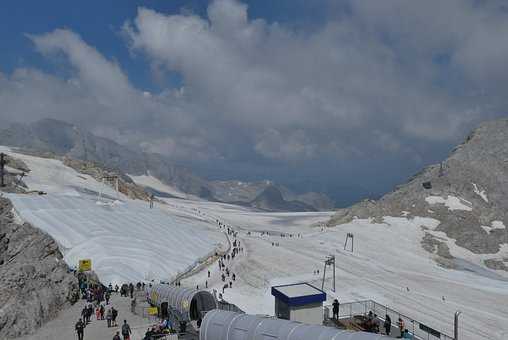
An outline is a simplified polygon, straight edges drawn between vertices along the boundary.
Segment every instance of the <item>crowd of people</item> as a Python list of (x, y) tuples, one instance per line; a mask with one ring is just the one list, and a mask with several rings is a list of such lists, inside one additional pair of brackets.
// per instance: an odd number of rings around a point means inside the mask
[[(78, 340), (84, 340), (85, 329), (93, 320), (94, 313), (96, 321), (106, 321), (107, 328), (118, 327), (117, 319), (119, 313), (117, 309), (110, 304), (111, 295), (120, 293), (121, 296), (128, 297), (130, 292), (130, 297), (133, 298), (134, 292), (134, 286), (132, 283), (128, 284), (124, 284), (120, 287), (116, 284), (114, 289), (111, 284), (107, 287), (90, 279), (85, 273), (78, 273), (79, 288), (82, 300), (86, 301), (81, 313), (80, 317), (75, 325), (75, 329)], [(129, 340), (132, 332), (128, 323), (124, 320), (120, 330), (115, 333), (112, 340)], [(144, 283), (138, 283), (136, 286), (137, 290), (144, 289)]]
[(167, 335), (171, 333), (174, 333), (175, 331), (171, 322), (169, 318), (165, 318), (159, 323), (153, 325), (153, 326), (149, 327), (145, 333), (143, 340), (154, 340), (165, 337)]
[[(222, 300), (224, 294), (226, 289), (233, 289), (233, 282), (235, 282), (237, 277), (235, 273), (230, 269), (233, 260), (240, 254), (244, 254), (244, 249), (239, 239), (237, 240), (238, 232), (233, 230), (232, 227), (227, 225), (223, 222), (218, 219), (216, 221), (219, 228), (220, 229), (227, 233), (228, 237), (234, 238), (233, 239), (229, 253), (221, 255), (218, 262), (220, 277), (224, 283), (222, 287), (222, 293), (219, 294), (219, 299)], [(211, 272), (212, 271), (208, 270), (208, 279), (211, 279)], [(208, 288), (208, 280), (205, 280), (205, 287)]]

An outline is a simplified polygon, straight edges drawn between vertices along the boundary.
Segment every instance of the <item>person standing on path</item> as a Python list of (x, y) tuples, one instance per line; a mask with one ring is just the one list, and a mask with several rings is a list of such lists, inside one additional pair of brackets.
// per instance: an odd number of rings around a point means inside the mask
[(121, 340), (118, 330), (112, 340)]
[(112, 326), (116, 327), (117, 325), (116, 319), (118, 315), (118, 311), (113, 307), (111, 308), (112, 314)]
[(398, 325), (400, 333), (400, 337), (398, 338), (402, 338), (403, 336), (403, 335), (405, 329), (405, 325), (403, 320), (399, 317), (398, 321)]
[(109, 329), (112, 325), (112, 312), (111, 308), (108, 308), (108, 310), (106, 314), (107, 325)]
[(130, 335), (132, 332), (129, 325), (126, 320), (124, 320), (124, 324), (122, 326), (122, 335), (124, 339), (125, 340), (130, 340)]
[(85, 325), (82, 320), (81, 317), (76, 324), (75, 327), (76, 333), (77, 331), (78, 340), (83, 340), (84, 336), (84, 331)]
[(336, 320), (338, 320), (339, 312), (339, 303), (338, 299), (335, 299), (332, 305), (333, 306), (332, 311), (333, 309), (333, 318)]
[(384, 325), (385, 330), (385, 334), (389, 336), (391, 331), (391, 319), (389, 315), (387, 314), (386, 313)]

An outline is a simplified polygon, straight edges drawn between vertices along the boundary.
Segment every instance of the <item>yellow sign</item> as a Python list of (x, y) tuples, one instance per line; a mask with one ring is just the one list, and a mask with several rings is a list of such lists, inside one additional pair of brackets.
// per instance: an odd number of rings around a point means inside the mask
[(183, 309), (187, 309), (189, 306), (189, 302), (187, 300), (183, 300), (182, 303), (182, 307)]
[(79, 260), (79, 270), (80, 272), (89, 271), (92, 269), (92, 263), (91, 259), (82, 259), (84, 260)]
[(157, 315), (158, 313), (158, 308), (156, 307), (148, 307), (147, 312), (150, 315)]

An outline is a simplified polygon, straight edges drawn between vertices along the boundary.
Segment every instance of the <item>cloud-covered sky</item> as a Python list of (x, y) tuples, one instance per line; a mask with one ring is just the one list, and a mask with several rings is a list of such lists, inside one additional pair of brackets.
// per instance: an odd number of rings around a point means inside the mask
[(150, 151), (162, 153), (178, 162), (193, 165), (198, 173), (216, 178), (271, 179), (285, 183), (297, 190), (324, 190), (344, 202), (368, 194), (379, 194), (423, 166), (440, 159), (480, 121), (504, 115), (508, 106), (508, 67), (508, 13), (503, 1), (455, 0), (406, 1), (320, 0), (313, 2), (282, 0), (273, 5), (266, 1), (215, 0), (210, 2), (196, 1), (165, 7), (157, 2), (144, 6), (128, 1), (118, 10), (90, 3), (80, 15), (69, 15), (64, 7), (52, 18), (23, 3), (12, 5), (25, 14), (22, 20), (36, 18), (30, 25), (11, 19), (1, 27), (3, 44), (9, 51), (0, 61), (0, 117), (4, 120), (28, 122), (46, 117), (63, 119), (83, 126), (101, 135)]

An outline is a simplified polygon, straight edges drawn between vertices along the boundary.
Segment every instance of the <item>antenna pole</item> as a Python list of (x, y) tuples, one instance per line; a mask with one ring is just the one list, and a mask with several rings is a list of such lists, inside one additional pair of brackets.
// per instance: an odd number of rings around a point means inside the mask
[(325, 289), (324, 288), (325, 279), (326, 273), (326, 269), (327, 265), (326, 261), (325, 261), (323, 273), (322, 287), (321, 290)]
[(333, 292), (336, 292), (336, 268), (335, 259), (335, 255), (332, 255), (333, 265)]
[(5, 187), (4, 174), (5, 174), (4, 167), (6, 163), (5, 159), (5, 155), (4, 153), (0, 153), (0, 187)]

